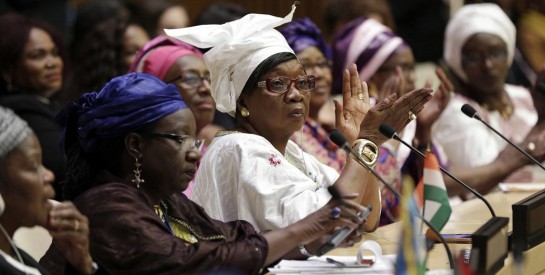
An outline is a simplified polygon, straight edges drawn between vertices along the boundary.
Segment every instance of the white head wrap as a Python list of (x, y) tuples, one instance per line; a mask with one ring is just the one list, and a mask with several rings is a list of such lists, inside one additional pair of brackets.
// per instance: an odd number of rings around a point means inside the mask
[(32, 132), (32, 131), (26, 122), (19, 117), (11, 110), (6, 108), (0, 107), (0, 159), (5, 158), (9, 153), (26, 139)]
[(237, 20), (220, 25), (204, 25), (179, 29), (165, 29), (166, 34), (199, 48), (212, 48), (204, 56), (204, 60), (210, 72), (211, 78), (211, 93), (216, 102), (216, 106), (219, 111), (227, 113), (234, 117), (236, 108), (236, 102), (250, 76), (258, 65), (269, 57), (277, 53), (286, 52), (293, 53), (285, 38), (274, 28), (291, 21), (295, 10), (294, 4), (290, 13), (284, 18), (261, 14), (249, 14)]
[(463, 6), (450, 20), (447, 26), (444, 43), (444, 58), (449, 67), (465, 82), (467, 78), (462, 68), (461, 56), (463, 46), (472, 35), (479, 33), (486, 33), (496, 35), (502, 39), (507, 44), (508, 62), (508, 66), (512, 63), (514, 55), (516, 36), (516, 30), (514, 25), (500, 7), (495, 4), (487, 3), (480, 4), (471, 4)]

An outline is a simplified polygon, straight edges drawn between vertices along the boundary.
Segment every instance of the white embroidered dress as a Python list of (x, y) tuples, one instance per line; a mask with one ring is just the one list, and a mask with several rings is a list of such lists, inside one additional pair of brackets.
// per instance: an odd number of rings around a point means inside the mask
[(321, 163), (312, 156), (303, 152), (295, 143), (289, 140), (284, 157), (269, 141), (258, 135), (235, 132), (216, 137), (209, 147), (201, 162), (195, 178), (195, 186), (192, 192), (191, 199), (202, 206), (211, 217), (224, 221), (245, 220), (251, 223), (258, 231), (275, 229), (287, 226), (305, 217), (325, 205), (332, 198), (326, 188), (335, 182), (339, 176), (335, 170)]

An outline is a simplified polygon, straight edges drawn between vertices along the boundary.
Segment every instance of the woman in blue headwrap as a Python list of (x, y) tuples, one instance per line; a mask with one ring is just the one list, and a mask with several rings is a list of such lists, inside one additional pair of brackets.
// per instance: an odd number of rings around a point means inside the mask
[[(203, 209), (181, 193), (193, 177), (200, 156), (198, 148), (200, 141), (194, 139), (196, 126), (194, 116), (183, 100), (174, 84), (166, 84), (154, 76), (137, 73), (133, 73), (112, 79), (100, 92), (84, 94), (79, 101), (66, 107), (60, 115), (60, 119), (65, 125), (64, 148), (68, 157), (68, 172), (65, 195), (90, 219), (91, 252), (102, 267), (114, 274), (176, 274), (199, 273), (211, 270), (227, 270), (254, 274), (294, 249), (299, 243), (312, 241), (334, 230), (336, 226), (346, 225), (353, 228), (364, 222), (354, 214), (364, 208), (351, 202), (340, 205), (342, 219), (332, 219), (330, 212), (338, 203), (329, 203), (299, 222), (285, 228), (260, 234), (246, 221), (221, 222), (210, 218)], [(44, 260), (49, 263), (53, 260), (55, 249), (50, 249)], [(352, 241), (361, 238), (355, 232)]]

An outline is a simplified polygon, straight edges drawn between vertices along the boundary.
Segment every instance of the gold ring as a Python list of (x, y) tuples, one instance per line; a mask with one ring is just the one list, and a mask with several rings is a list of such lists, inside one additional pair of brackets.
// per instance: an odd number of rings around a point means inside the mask
[(533, 151), (535, 148), (535, 144), (532, 142), (531, 141), (528, 145), (528, 149), (529, 151)]
[(74, 220), (74, 231), (77, 231), (75, 232), (79, 231), (80, 224), (79, 220), (75, 219), (77, 220)]
[(358, 93), (357, 95), (358, 99), (363, 100), (364, 98), (363, 93)]
[(409, 117), (409, 121), (410, 119), (411, 121), (416, 119), (416, 115), (411, 111), (408, 112)]

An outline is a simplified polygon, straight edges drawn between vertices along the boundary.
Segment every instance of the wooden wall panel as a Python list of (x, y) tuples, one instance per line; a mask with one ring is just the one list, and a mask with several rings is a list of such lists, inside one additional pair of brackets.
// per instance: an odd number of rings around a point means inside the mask
[[(252, 13), (264, 13), (282, 17), (288, 13), (294, 1), (288, 0), (231, 0), (227, 1), (207, 0), (179, 0), (179, 2), (185, 6), (192, 20), (207, 6), (212, 3), (219, 2), (230, 2), (238, 4), (242, 6)], [(294, 18), (308, 17), (316, 23), (321, 28), (323, 27), (322, 10), (323, 1), (319, 0), (299, 0), (300, 3), (297, 8)]]

